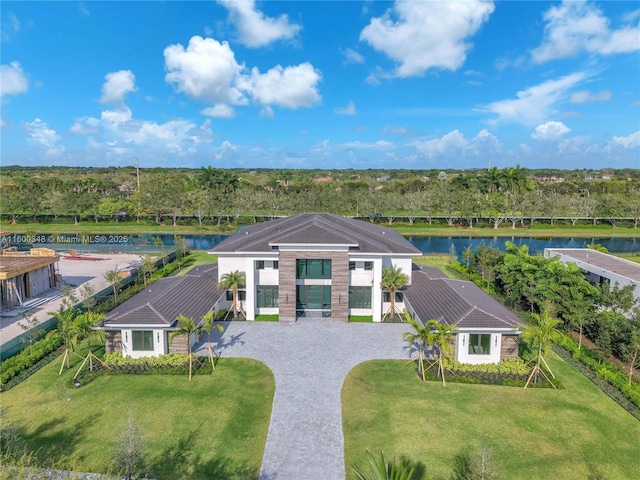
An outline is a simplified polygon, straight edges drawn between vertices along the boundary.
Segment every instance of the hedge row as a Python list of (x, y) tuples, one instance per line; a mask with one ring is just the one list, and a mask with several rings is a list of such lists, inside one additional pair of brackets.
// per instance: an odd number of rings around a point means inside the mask
[(501, 362), (497, 363), (474, 365), (461, 363), (449, 358), (444, 358), (444, 368), (457, 374), (460, 373), (467, 373), (471, 372), (476, 373), (491, 373), (502, 374), (527, 375), (531, 372), (531, 366), (520, 358), (502, 360)]
[(0, 363), (0, 384), (4, 390), (5, 386), (12, 378), (36, 365), (42, 359), (46, 356), (55, 351), (62, 345), (62, 338), (55, 329), (44, 338), (38, 341), (33, 344), (31, 349), (27, 348), (15, 355), (5, 360)]
[(602, 358), (595, 352), (583, 346), (579, 351), (578, 344), (572, 337), (565, 336), (559, 345), (569, 351), (574, 359), (579, 361), (592, 369), (597, 377), (602, 379), (614, 386), (630, 401), (637, 407), (640, 408), (640, 384), (634, 381), (629, 382), (628, 376), (610, 361)]
[[(163, 355), (156, 357), (149, 357), (135, 358), (125, 357), (119, 352), (113, 352), (104, 354), (104, 362), (111, 367), (132, 366), (142, 366), (150, 368), (157, 367), (170, 367), (174, 368), (188, 366), (189, 362), (189, 356), (185, 354), (172, 353)], [(199, 361), (196, 357), (194, 363), (194, 364)]]
[[(476, 384), (520, 387), (524, 387), (528, 378), (528, 374), (523, 374), (470, 371), (462, 373), (458, 372), (445, 370), (445, 378), (446, 382), (455, 383)], [(552, 379), (553, 385), (542, 377), (537, 383), (530, 382), (529, 387), (536, 388), (563, 388), (562, 384), (556, 379)], [(434, 372), (426, 371), (425, 379), (429, 381), (441, 381), (441, 377), (437, 376)]]

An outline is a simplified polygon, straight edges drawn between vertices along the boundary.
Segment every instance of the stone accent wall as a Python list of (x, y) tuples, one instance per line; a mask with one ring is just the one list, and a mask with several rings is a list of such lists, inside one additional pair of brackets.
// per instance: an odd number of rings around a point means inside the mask
[(105, 352), (108, 353), (118, 352), (122, 352), (122, 348), (121, 331), (113, 331), (105, 330)]
[(169, 344), (169, 353), (173, 353), (188, 354), (188, 335), (179, 335), (173, 338), (173, 340)]
[(501, 352), (500, 359), (513, 359), (518, 357), (518, 353), (519, 335), (507, 335), (503, 334), (501, 344)]
[(332, 309), (331, 313), (333, 321), (342, 322), (348, 322), (348, 252), (291, 251), (289, 252), (281, 252), (279, 256), (279, 320), (293, 322), (296, 318), (296, 260), (314, 258), (331, 259), (332, 263), (331, 296)]

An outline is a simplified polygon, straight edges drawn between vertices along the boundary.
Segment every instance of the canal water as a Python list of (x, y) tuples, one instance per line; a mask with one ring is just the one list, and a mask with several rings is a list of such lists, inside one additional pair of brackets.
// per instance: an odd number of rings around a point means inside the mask
[[(158, 253), (174, 248), (177, 236), (171, 234), (111, 235), (107, 234), (91, 235), (61, 234), (7, 234), (0, 237), (0, 247), (16, 246), (21, 250), (36, 247), (52, 248), (56, 250), (67, 249), (82, 252), (126, 253)], [(587, 244), (601, 244), (613, 253), (627, 253), (640, 251), (640, 236), (634, 237), (601, 238), (543, 237), (475, 237), (461, 236), (439, 237), (408, 237), (409, 241), (425, 254), (439, 254), (450, 253), (453, 247), (458, 255), (468, 247), (475, 249), (480, 244), (491, 245), (504, 251), (506, 241), (510, 241), (519, 246), (527, 244), (531, 254), (542, 253), (545, 248), (585, 248)], [(228, 237), (228, 235), (180, 235), (190, 249), (209, 250)]]

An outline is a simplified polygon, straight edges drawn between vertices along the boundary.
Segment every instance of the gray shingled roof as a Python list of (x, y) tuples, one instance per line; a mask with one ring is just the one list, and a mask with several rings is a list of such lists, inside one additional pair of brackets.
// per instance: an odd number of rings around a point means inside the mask
[(420, 267), (412, 269), (412, 284), (403, 291), (408, 303), (412, 306), (420, 320), (425, 322), (431, 319), (435, 319), (450, 325), (455, 325), (461, 328), (489, 328), (501, 329), (518, 327), (523, 323), (516, 315), (484, 292), (472, 282), (452, 279), (444, 276), (439, 270), (432, 267)]
[(392, 229), (345, 217), (326, 213), (304, 213), (251, 226), (240, 230), (210, 250), (217, 253), (228, 252), (271, 252), (280, 245), (295, 244), (315, 244), (348, 245), (351, 251), (366, 253), (403, 253), (415, 255), (421, 254), (420, 250), (415, 247), (401, 235)]
[(143, 325), (169, 327), (174, 325), (176, 318), (180, 315), (184, 315), (197, 321), (208, 312), (225, 291), (217, 288), (217, 263), (197, 266), (184, 276), (164, 278), (157, 281), (147, 288), (126, 301), (111, 311), (101, 326), (105, 328), (126, 325)]

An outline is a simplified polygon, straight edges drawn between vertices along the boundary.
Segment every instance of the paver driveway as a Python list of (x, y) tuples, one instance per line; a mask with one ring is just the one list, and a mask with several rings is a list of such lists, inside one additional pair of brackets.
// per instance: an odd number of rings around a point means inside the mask
[[(218, 342), (217, 348), (221, 356), (253, 358), (264, 363), (274, 372), (276, 386), (274, 402), (260, 474), (260, 480), (341, 480), (345, 479), (344, 448), (341, 412), (341, 388), (347, 373), (358, 364), (371, 359), (408, 359), (411, 353), (402, 339), (402, 334), (408, 327), (403, 324), (370, 324), (364, 323), (346, 324), (332, 323), (327, 319), (301, 319), (295, 323), (261, 322), (224, 322), (225, 330)], [(196, 349), (206, 355), (206, 349), (202, 343)]]

